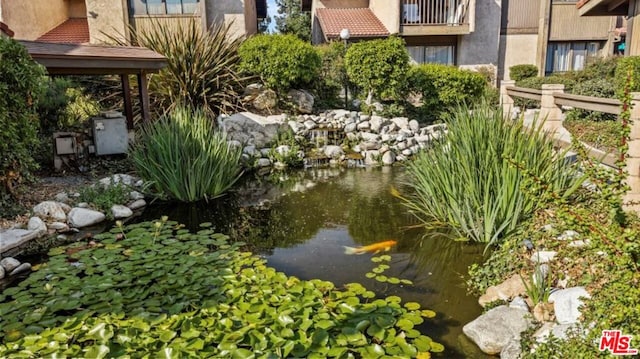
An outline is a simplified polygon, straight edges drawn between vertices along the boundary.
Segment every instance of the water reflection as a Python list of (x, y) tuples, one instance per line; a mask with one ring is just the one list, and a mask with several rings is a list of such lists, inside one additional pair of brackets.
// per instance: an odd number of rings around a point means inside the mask
[[(255, 253), (262, 255), (276, 269), (303, 279), (317, 278), (331, 281), (339, 285), (351, 282), (360, 282), (380, 295), (398, 295), (406, 301), (415, 301), (439, 313), (437, 317), (422, 326), (422, 331), (440, 341), (448, 348), (445, 357), (482, 357), (481, 353), (462, 334), (461, 327), (479, 315), (481, 309), (474, 297), (467, 296), (462, 277), (471, 263), (482, 260), (482, 247), (453, 241), (445, 233), (426, 233), (416, 226), (416, 221), (389, 192), (390, 185), (401, 186), (403, 174), (402, 169), (337, 169), (317, 170), (277, 175), (279, 181), (246, 182), (240, 194), (206, 204), (153, 206), (145, 212), (145, 218), (150, 219), (165, 215), (194, 229), (202, 222), (212, 222), (215, 229), (247, 242)], [(414, 281), (412, 286), (381, 283), (364, 276), (376, 265), (370, 261), (371, 255), (345, 255), (343, 246), (366, 245), (393, 238), (399, 243), (391, 252), (391, 267), (385, 274)], [(244, 207), (247, 203), (261, 204), (250, 208)]]

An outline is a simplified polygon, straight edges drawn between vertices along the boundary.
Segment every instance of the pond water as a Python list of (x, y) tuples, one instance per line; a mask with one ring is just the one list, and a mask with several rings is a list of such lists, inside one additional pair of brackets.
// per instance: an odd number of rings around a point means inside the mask
[[(481, 261), (483, 247), (454, 241), (444, 233), (431, 233), (416, 227), (417, 222), (389, 191), (391, 186), (402, 187), (403, 170), (396, 168), (376, 169), (315, 169), (286, 174), (279, 174), (275, 185), (268, 181), (250, 181), (244, 185), (243, 194), (220, 200), (191, 205), (157, 204), (149, 207), (139, 220), (150, 220), (165, 215), (195, 230), (201, 222), (211, 222), (216, 230), (246, 241), (253, 252), (265, 258), (269, 265), (280, 271), (305, 279), (317, 278), (331, 281), (338, 285), (357, 281), (382, 296), (397, 295), (405, 301), (419, 302), (423, 307), (436, 311), (438, 316), (425, 322), (419, 329), (425, 334), (444, 344), (446, 349), (442, 357), (453, 358), (483, 357), (482, 353), (462, 333), (462, 326), (474, 319), (482, 312), (476, 297), (466, 295), (463, 278), (470, 264)], [(391, 257), (390, 268), (383, 274), (411, 280), (413, 285), (381, 283), (364, 275), (377, 265), (371, 261), (372, 254), (356, 255), (345, 255), (343, 246), (358, 246), (370, 244), (390, 239), (397, 240), (397, 245), (388, 253)], [(252, 209), (246, 209), (245, 204), (260, 204)]]

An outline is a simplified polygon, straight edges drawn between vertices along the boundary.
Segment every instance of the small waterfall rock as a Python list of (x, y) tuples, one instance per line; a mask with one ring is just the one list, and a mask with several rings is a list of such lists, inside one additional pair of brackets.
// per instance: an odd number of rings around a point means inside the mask
[(115, 205), (111, 207), (111, 212), (114, 218), (118, 219), (119, 218), (127, 218), (133, 215), (133, 213), (131, 209), (123, 205)]
[(337, 159), (344, 155), (344, 151), (340, 146), (334, 145), (326, 145), (324, 149), (324, 154), (328, 157), (332, 158), (333, 159)]
[(106, 217), (103, 213), (85, 208), (81, 208), (75, 207), (70, 211), (69, 216), (69, 221), (70, 225), (76, 228), (81, 228), (93, 225), (102, 222)]
[(383, 165), (388, 165), (386, 166), (392, 165), (395, 161), (396, 157), (394, 152), (390, 151), (386, 152), (385, 152), (382, 157), (382, 161)]

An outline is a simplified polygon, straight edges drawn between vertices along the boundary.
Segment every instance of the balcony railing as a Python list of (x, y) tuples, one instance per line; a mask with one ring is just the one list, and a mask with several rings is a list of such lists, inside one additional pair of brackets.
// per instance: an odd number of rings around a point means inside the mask
[(430, 25), (459, 25), (467, 23), (468, 0), (403, 0), (402, 5), (402, 16), (401, 23), (406, 26), (415, 25), (419, 26)]

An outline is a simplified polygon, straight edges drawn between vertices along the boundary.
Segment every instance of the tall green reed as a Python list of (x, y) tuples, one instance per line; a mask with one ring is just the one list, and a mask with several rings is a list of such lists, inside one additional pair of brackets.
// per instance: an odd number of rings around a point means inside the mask
[(419, 154), (408, 167), (408, 184), (414, 194), (403, 198), (406, 205), (426, 226), (451, 226), (461, 238), (494, 245), (502, 238), (516, 229), (521, 220), (531, 215), (538, 205), (537, 191), (523, 191), (521, 186), (532, 186), (525, 172), (550, 184), (556, 192), (569, 197), (582, 183), (572, 164), (564, 159), (564, 154), (554, 152), (552, 140), (545, 136), (539, 123), (534, 122), (532, 128), (525, 127), (522, 120), (505, 120), (502, 112), (485, 103), (473, 108), (461, 106), (445, 117), (449, 132), (427, 150)]
[(237, 180), (241, 174), (239, 162), (242, 150), (228, 146), (224, 133), (214, 130), (213, 121), (201, 110), (193, 110), (186, 108), (176, 108), (171, 113), (144, 127), (136, 144), (130, 153), (137, 171), (142, 178), (153, 183), (152, 188), (156, 191), (174, 199), (187, 202), (218, 197), (224, 194)]

